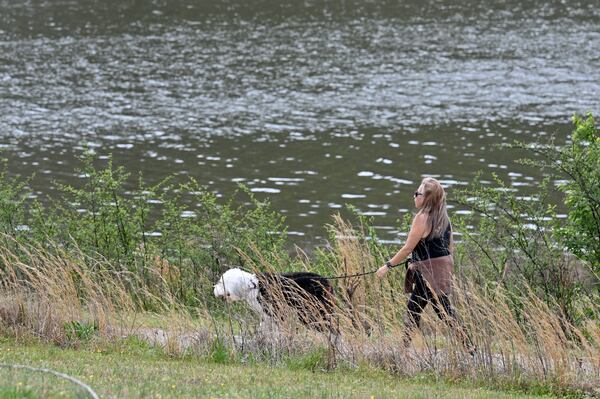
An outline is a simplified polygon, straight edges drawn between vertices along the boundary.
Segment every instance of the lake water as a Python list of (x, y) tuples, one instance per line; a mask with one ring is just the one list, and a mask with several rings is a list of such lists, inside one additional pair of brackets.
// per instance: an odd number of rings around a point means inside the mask
[(600, 112), (600, 8), (596, 1), (334, 1), (246, 0), (212, 1), (126, 0), (34, 1), (0, 0), (0, 146), (13, 174), (36, 174), (31, 187), (40, 198), (54, 193), (55, 181), (77, 183), (76, 158), (87, 146), (102, 156), (110, 154), (131, 172), (142, 171), (148, 183), (170, 175), (193, 176), (226, 199), (241, 181), (287, 217), (292, 240), (302, 246), (318, 245), (323, 239), (322, 225), (331, 221), (330, 215), (350, 203), (373, 218), (383, 240), (398, 241), (397, 219), (412, 210), (412, 193), (425, 175), (438, 177), (449, 189), (467, 184), (480, 169), (488, 177), (493, 171), (523, 195), (531, 194), (541, 172), (514, 163), (522, 154), (496, 147), (514, 140), (535, 141), (555, 133), (563, 143), (569, 132), (572, 113)]

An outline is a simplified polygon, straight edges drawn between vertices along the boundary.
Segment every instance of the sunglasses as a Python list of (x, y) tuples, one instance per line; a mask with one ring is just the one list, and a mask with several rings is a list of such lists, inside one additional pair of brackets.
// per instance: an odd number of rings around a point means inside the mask
[(424, 194), (417, 191), (415, 191), (413, 195), (414, 199), (415, 198), (421, 195), (425, 195)]

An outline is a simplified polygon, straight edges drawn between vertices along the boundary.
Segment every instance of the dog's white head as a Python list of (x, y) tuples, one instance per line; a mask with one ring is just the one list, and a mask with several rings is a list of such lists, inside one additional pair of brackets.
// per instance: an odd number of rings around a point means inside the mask
[(255, 275), (244, 271), (238, 268), (232, 268), (225, 272), (214, 286), (214, 293), (215, 297), (221, 297), (231, 302), (235, 301), (244, 300), (250, 302), (257, 297), (259, 284), (258, 279)]

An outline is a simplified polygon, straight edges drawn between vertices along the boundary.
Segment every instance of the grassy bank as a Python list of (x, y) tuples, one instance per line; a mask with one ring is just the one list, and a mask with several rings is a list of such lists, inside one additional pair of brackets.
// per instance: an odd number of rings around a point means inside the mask
[[(96, 349), (92, 348), (78, 350), (64, 349), (42, 344), (24, 344), (5, 339), (0, 342), (0, 362), (4, 364), (19, 364), (52, 369), (72, 376), (89, 385), (100, 397), (155, 398), (177, 397), (212, 398), (283, 398), (296, 397), (327, 398), (331, 397), (348, 398), (532, 398), (541, 395), (493, 391), (477, 386), (437, 381), (429, 375), (424, 374), (406, 378), (367, 368), (355, 370), (338, 370), (330, 372), (302, 370), (297, 367), (298, 363), (289, 359), (288, 364), (275, 367), (260, 363), (234, 364), (218, 364), (207, 359), (193, 358), (172, 359), (155, 349), (127, 343)], [(85, 397), (82, 390), (75, 385), (52, 376), (24, 370), (0, 369), (0, 398)]]
[[(465, 282), (458, 284), (454, 296), (457, 314), (478, 348), (474, 357), (470, 356), (453, 330), (438, 321), (430, 308), (425, 312), (421, 331), (417, 333), (410, 348), (403, 347), (403, 318), (406, 300), (399, 287), (401, 273), (383, 281), (369, 278), (339, 282), (336, 289), (339, 300), (336, 312), (342, 340), (334, 346), (323, 334), (303, 328), (293, 316), (281, 325), (278, 333), (261, 331), (257, 318), (243, 303), (219, 308), (207, 306), (189, 308), (177, 304), (167, 293), (157, 297), (156, 287), (137, 283), (136, 298), (146, 296), (158, 310), (150, 313), (142, 310), (130, 294), (131, 274), (112, 270), (113, 265), (56, 247), (50, 250), (24, 246), (0, 247), (0, 256), (6, 266), (0, 304), (0, 327), (6, 339), (3, 362), (49, 367), (80, 377), (102, 376), (97, 388), (126, 390), (108, 395), (118, 397), (165, 395), (173, 388), (172, 396), (246, 396), (254, 383), (264, 387), (252, 395), (306, 396), (347, 397), (356, 392), (357, 397), (383, 396), (394, 397), (403, 392), (416, 397), (434, 381), (467, 382), (476, 386), (579, 397), (598, 394), (600, 326), (594, 313), (579, 327), (567, 325), (574, 339), (566, 339), (561, 319), (531, 292), (522, 294), (521, 320), (510, 310), (507, 292), (497, 289), (490, 295), (480, 287)], [(375, 262), (367, 242), (349, 238), (349, 226), (339, 221), (340, 237), (332, 251), (332, 273), (355, 272), (376, 266), (364, 261)], [(20, 347), (13, 342), (28, 343), (34, 341), (56, 346)], [(453, 394), (455, 387), (434, 385), (442, 394)], [(57, 348), (87, 348), (88, 352), (63, 351)], [(265, 261), (256, 268), (268, 270), (271, 266)], [(441, 397), (435, 390), (422, 397)], [(411, 381), (426, 378), (425, 387)], [(461, 389), (452, 397), (466, 397)], [(326, 374), (311, 372), (330, 369)]]

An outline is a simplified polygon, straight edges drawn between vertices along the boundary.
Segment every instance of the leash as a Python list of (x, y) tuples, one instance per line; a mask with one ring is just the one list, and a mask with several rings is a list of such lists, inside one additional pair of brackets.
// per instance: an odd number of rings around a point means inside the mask
[[(359, 277), (371, 274), (373, 274), (379, 269), (375, 269), (367, 272), (349, 275), (345, 275), (326, 277), (321, 277), (321, 278), (329, 280), (341, 279), (348, 278)], [(392, 268), (395, 268), (401, 265), (404, 265), (407, 269), (409, 264), (413, 261), (409, 258), (403, 262), (396, 265), (392, 266)]]

